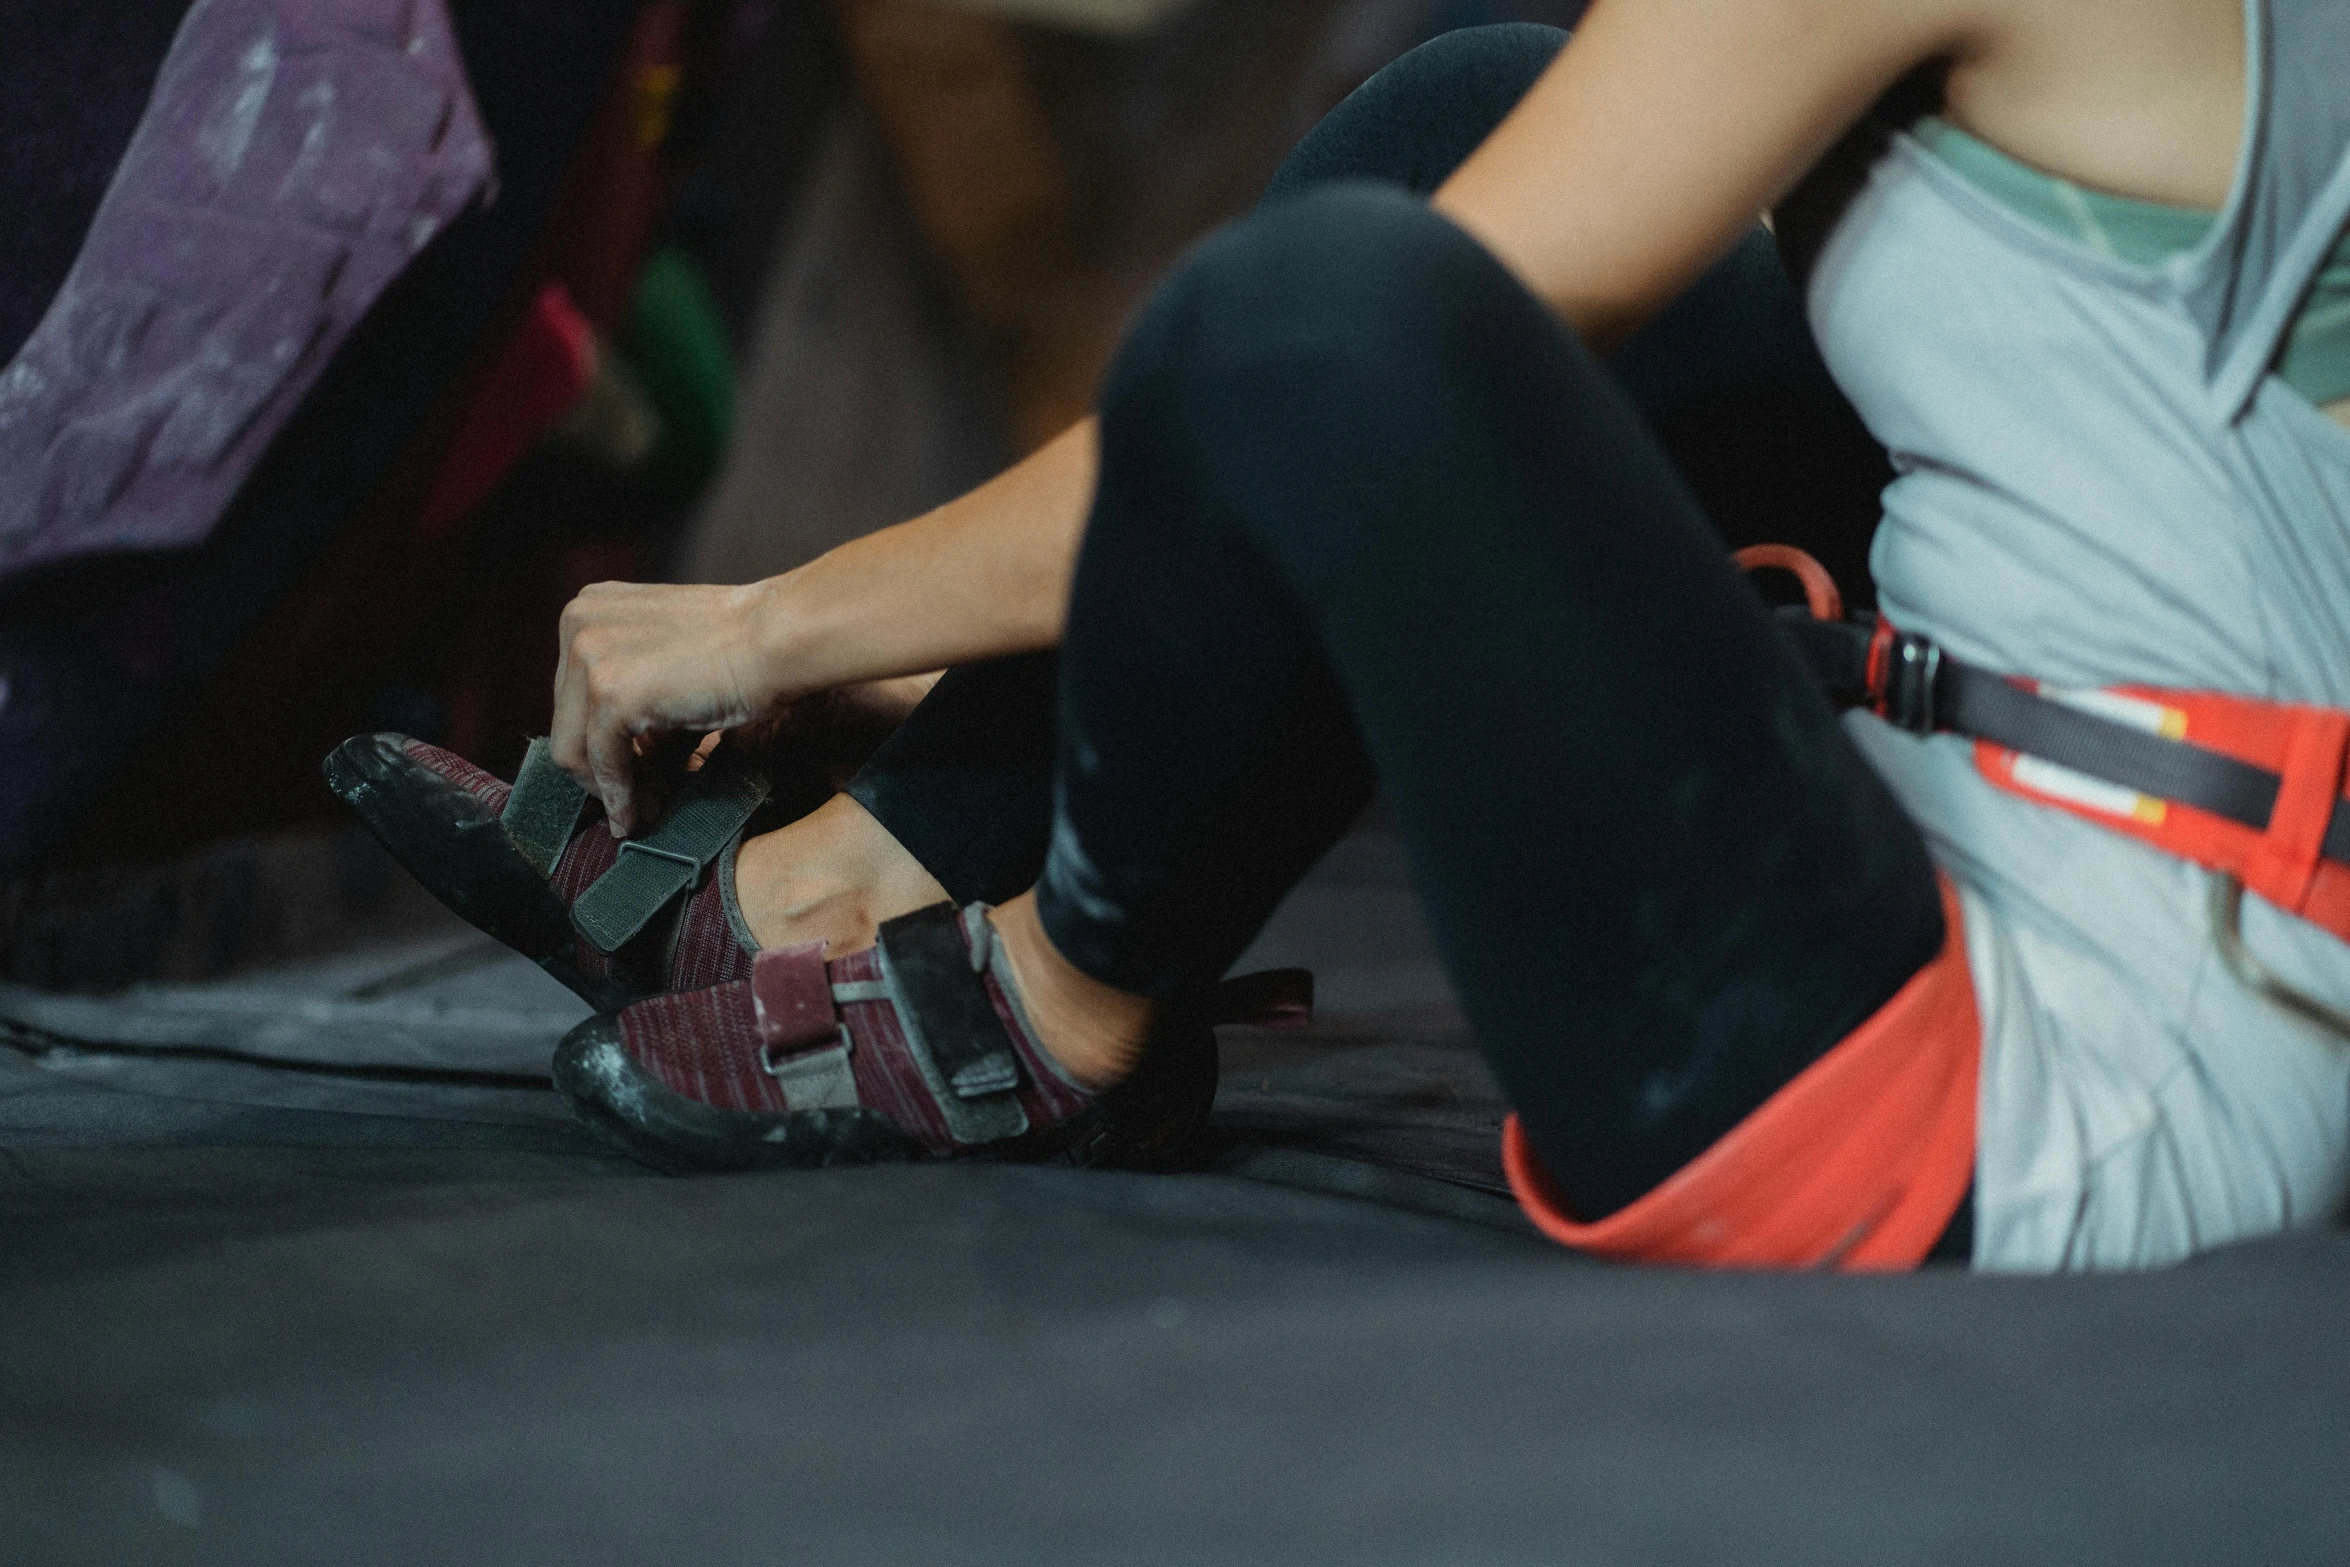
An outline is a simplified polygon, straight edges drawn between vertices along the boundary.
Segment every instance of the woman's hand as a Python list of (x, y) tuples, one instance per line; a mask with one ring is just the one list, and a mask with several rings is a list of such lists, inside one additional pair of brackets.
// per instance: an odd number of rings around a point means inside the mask
[(859, 688), (847, 707), (814, 716), (892, 724), (927, 689), (920, 672), (1052, 646), (1058, 639), (1097, 467), (1097, 434), (1089, 417), (995, 479), (926, 515), (855, 540), (783, 575), (744, 587), (599, 584), (579, 594), (562, 616), (552, 740), (556, 760), (602, 800), (615, 831), (626, 834), (652, 813), (641, 807), (641, 782), (707, 734), (768, 720), (809, 694)]
[(696, 737), (766, 719), (797, 693), (783, 685), (765, 654), (772, 606), (768, 584), (733, 587), (605, 583), (586, 588), (562, 614), (551, 742), (555, 760), (602, 800), (613, 831), (624, 835), (639, 825), (638, 757), (658, 737), (681, 732)]

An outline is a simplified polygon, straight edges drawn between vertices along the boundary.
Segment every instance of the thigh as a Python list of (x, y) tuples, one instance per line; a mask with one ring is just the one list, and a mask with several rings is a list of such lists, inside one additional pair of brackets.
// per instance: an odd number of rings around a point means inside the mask
[[(1569, 35), (1554, 27), (1519, 22), (1452, 30), (1422, 44), (1373, 75), (1303, 136), (1272, 177), (1263, 200), (1270, 205), (1338, 181), (1369, 180), (1430, 196), (1513, 109), (1563, 47)], [(1769, 232), (1758, 225), (1734, 250), (1610, 358), (1627, 394), (1646, 414), (1663, 413), (1731, 393), (1777, 386), (1829, 387), (1795, 293)]]
[[(1266, 208), (1197, 251), (1141, 317), (1104, 397), (1104, 479), (1071, 600), (1064, 701), (1088, 748), (1063, 754), (1063, 826), (1071, 846), (1118, 844), (1071, 884), (1098, 891), (1139, 860), (1159, 863), (1129, 885), (1177, 910), (1245, 877), (1254, 845), (1224, 833), (1232, 802), (1275, 803), (1297, 702), (1326, 687), (1395, 809), (1439, 943), (1478, 1034), (1531, 1139), (1579, 1211), (1595, 1217), (1626, 1204), (1694, 1157), (1873, 1013), (1941, 948), (1941, 903), (1920, 836), (1859, 753), (1611, 375), (1476, 242), (1403, 192), (1341, 183)], [(1181, 680), (1133, 649), (1188, 634)], [(1149, 824), (1194, 824), (1186, 841)]]
[[(1774, 236), (1758, 224), (1734, 249), (1608, 358), (1608, 367), (1712, 520), (1734, 546), (1767, 541), (1798, 543), (1829, 565), (1855, 604), (1870, 604), (1866, 553), (1879, 516), (1878, 496), (1892, 475), (1884, 454), (1825, 370)], [(1342, 101), (1298, 143), (1269, 184), (1266, 202), (1284, 201), (1336, 180), (1370, 180), (1429, 195), (1511, 110), (1567, 40), (1564, 31), (1534, 24), (1503, 24), (1448, 31), (1395, 60)]]

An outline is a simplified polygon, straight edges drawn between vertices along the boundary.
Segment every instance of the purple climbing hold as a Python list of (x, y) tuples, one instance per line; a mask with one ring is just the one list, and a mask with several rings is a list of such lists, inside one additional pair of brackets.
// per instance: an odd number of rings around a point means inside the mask
[(65, 283), (19, 354), (0, 371), (0, 578), (63, 557), (200, 543), (352, 326), (433, 235), (492, 183), (492, 157), (441, 0), (196, 0), (179, 30), (148, 105)]

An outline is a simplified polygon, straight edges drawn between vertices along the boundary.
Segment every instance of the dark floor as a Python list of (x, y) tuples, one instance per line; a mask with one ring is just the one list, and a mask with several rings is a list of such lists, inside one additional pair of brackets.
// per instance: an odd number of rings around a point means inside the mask
[(217, 981), (86, 997), (0, 988), (0, 1563), (1464, 1562), (2338, 1562), (2350, 1559), (2350, 1342), (2342, 1332), (2350, 1237), (2337, 1231), (2243, 1248), (2154, 1276), (2089, 1280), (1724, 1278), (1604, 1269), (1536, 1241), (1497, 1190), (1495, 1101), (1425, 944), (1394, 841), (1374, 826), (1350, 838), (1283, 911), (1255, 956), (1318, 967), (1324, 1017), (1309, 1036), (1229, 1032), (1215, 1169), (1163, 1178), (972, 1166), (665, 1180), (602, 1151), (541, 1084), (548, 1044), (580, 1011), (564, 991), (459, 927), (413, 922), (361, 949)]

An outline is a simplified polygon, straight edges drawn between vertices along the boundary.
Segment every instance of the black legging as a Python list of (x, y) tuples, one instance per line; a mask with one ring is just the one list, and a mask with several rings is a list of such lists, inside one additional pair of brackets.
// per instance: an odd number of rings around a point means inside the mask
[[(1262, 208), (1195, 248), (1147, 304), (1102, 393), (1102, 475), (1074, 581), (1052, 718), (1053, 660), (1017, 659), (950, 673), (850, 789), (958, 897), (1005, 897), (1035, 879), (1045, 928), (1072, 963), (1120, 989), (1159, 995), (1218, 976), (1380, 786), (1393, 807), (1441, 953), (1479, 1040), (1532, 1144), (1574, 1213), (1599, 1219), (1655, 1187), (1876, 1010), (1939, 949), (1943, 933), (1936, 883), (1917, 832), (1855, 749), (1607, 370), (1483, 249), (1418, 199), (1502, 116), (1556, 48), (1560, 34), (1517, 28), (1447, 36), (1378, 77), (1301, 145)], [(1754, 292), (1751, 248), (1703, 287)], [(1368, 167), (1404, 176), (1408, 189), (1354, 178)]]

